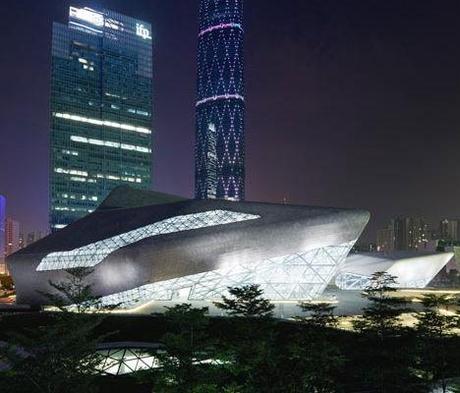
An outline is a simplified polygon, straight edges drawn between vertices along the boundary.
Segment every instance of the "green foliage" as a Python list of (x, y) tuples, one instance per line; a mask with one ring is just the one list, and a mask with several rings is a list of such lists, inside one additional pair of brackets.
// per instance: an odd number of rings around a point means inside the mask
[(0, 289), (4, 289), (5, 290), (10, 291), (14, 289), (14, 285), (12, 277), (7, 275), (0, 275)]
[(80, 314), (91, 313), (95, 314), (102, 311), (109, 311), (116, 308), (118, 305), (104, 306), (99, 298), (93, 296), (89, 278), (93, 271), (91, 268), (75, 268), (67, 271), (68, 275), (66, 280), (61, 282), (49, 282), (50, 286), (54, 289), (54, 292), (41, 294), (48, 299), (49, 304), (57, 308), (66, 315), (76, 313)]
[(449, 306), (456, 304), (457, 299), (447, 295), (427, 294), (420, 298), (424, 308), (423, 312), (416, 314), (417, 321), (416, 329), (419, 339), (417, 343), (418, 362), (417, 366), (423, 373), (423, 375), (427, 382), (432, 385), (439, 383), (443, 392), (447, 391), (449, 372), (452, 372), (452, 361), (450, 353), (449, 337), (453, 334), (454, 329), (459, 328), (459, 318), (457, 314), (448, 311)]
[(371, 304), (363, 309), (363, 315), (353, 322), (354, 329), (360, 333), (360, 344), (364, 347), (363, 355), (369, 359), (373, 359), (374, 367), (370, 367), (367, 373), (362, 377), (378, 392), (414, 392), (419, 381), (412, 371), (413, 357), (411, 353), (410, 344), (406, 336), (407, 330), (403, 329), (399, 317), (403, 313), (409, 311), (405, 300), (390, 296), (395, 290), (396, 278), (385, 272), (377, 272), (371, 277), (369, 285), (365, 288), (363, 295)]
[(214, 302), (215, 306), (226, 311), (230, 316), (253, 317), (272, 317), (274, 306), (269, 300), (262, 297), (263, 291), (259, 285), (252, 284), (239, 287), (229, 287), (228, 290), (231, 296), (230, 297), (222, 296), (222, 302)]
[(293, 337), (288, 348), (290, 380), (290, 387), (291, 391), (322, 393), (331, 393), (340, 391), (341, 382), (339, 376), (346, 359), (334, 339), (334, 329), (337, 325), (338, 320), (334, 313), (335, 306), (325, 303), (313, 303), (303, 302), (298, 304), (303, 312), (309, 312), (308, 316), (295, 318), (306, 327), (301, 333)]
[(384, 272), (377, 272), (372, 275), (369, 284), (363, 292), (363, 296), (370, 302), (369, 306), (364, 308), (362, 317), (358, 318), (353, 324), (355, 330), (365, 333), (373, 333), (382, 339), (387, 336), (391, 336), (400, 333), (401, 324), (398, 317), (403, 313), (409, 311), (406, 300), (390, 296), (395, 291), (396, 277)]
[(275, 335), (274, 323), (272, 319), (274, 305), (268, 300), (263, 297), (263, 290), (257, 285), (247, 285), (240, 287), (228, 287), (230, 297), (222, 296), (222, 302), (214, 302), (217, 307), (226, 311), (230, 316), (237, 317), (233, 319), (234, 324), (233, 335), (222, 346), (225, 352), (225, 359), (227, 359), (227, 365), (226, 369), (238, 392), (267, 392), (272, 391), (274, 383), (273, 379), (278, 371), (276, 367), (274, 335)]
[(416, 329), (401, 328), (399, 314), (407, 309), (405, 304), (392, 296), (394, 278), (382, 272), (374, 276), (364, 294), (370, 302), (354, 332), (338, 330), (333, 304), (300, 302), (304, 316), (293, 321), (278, 321), (271, 317), (273, 308), (258, 287), (230, 288), (231, 298), (220, 302), (231, 318), (208, 318), (207, 308), (194, 308), (188, 303), (166, 308), (164, 315), (128, 317), (113, 315), (105, 320), (105, 315), (95, 312), (104, 309), (97, 298), (92, 297), (87, 278), (88, 270), (75, 270), (66, 282), (52, 285), (55, 291), (51, 298), (60, 312), (7, 317), (0, 320), (0, 330), (8, 320), (17, 328), (24, 322), (33, 327), (8, 338), (10, 344), (3, 353), (13, 367), (9, 373), (2, 373), (9, 392), (93, 392), (106, 377), (96, 380), (96, 372), (101, 360), (94, 350), (101, 338), (94, 332), (101, 328), (101, 320), (108, 331), (116, 322), (124, 332), (115, 341), (131, 340), (161, 342), (161, 350), (155, 353), (162, 367), (124, 377), (138, 383), (129, 392), (142, 386), (161, 393), (309, 393), (371, 392), (427, 393), (432, 386), (453, 387), (452, 377), (459, 375), (460, 356), (456, 348), (460, 347), (460, 338), (454, 334), (459, 318), (451, 311), (456, 300), (444, 295), (427, 295), (422, 298), (423, 312), (417, 314), (418, 323)]
[[(50, 393), (73, 392), (92, 392), (96, 390), (94, 382), (97, 368), (102, 360), (96, 351), (96, 346), (103, 339), (94, 334), (95, 329), (99, 326), (104, 317), (99, 315), (84, 313), (90, 309), (94, 310), (100, 308), (100, 302), (92, 296), (90, 288), (85, 282), (90, 270), (76, 269), (68, 272), (69, 276), (68, 281), (61, 283), (50, 283), (56, 292), (47, 296), (52, 304), (58, 308), (61, 312), (50, 314), (50, 323), (44, 326), (40, 325), (20, 333), (16, 332), (9, 334), (8, 345), (2, 349), (3, 354), (11, 368), (8, 374), (8, 382), (11, 387), (9, 392), (43, 392)], [(66, 301), (75, 305), (71, 309), (64, 306)]]
[(319, 330), (324, 328), (331, 327), (335, 328), (338, 324), (338, 318), (334, 314), (335, 306), (328, 303), (316, 303), (302, 302), (298, 304), (302, 311), (310, 313), (310, 315), (306, 317), (298, 317), (295, 319), (312, 327), (318, 328)]
[(190, 304), (180, 304), (173, 307), (166, 307), (167, 310), (164, 314), (168, 330), (163, 336), (161, 341), (164, 346), (164, 350), (156, 354), (160, 361), (161, 368), (153, 372), (155, 391), (166, 392), (200, 392), (204, 393), (217, 391), (217, 385), (212, 383), (212, 379), (214, 364), (217, 360), (214, 356), (214, 349), (208, 333), (209, 319), (207, 315), (208, 308), (192, 308)]
[(454, 381), (450, 382), (449, 389), (451, 393), (460, 393), (460, 382), (457, 380), (452, 380)]

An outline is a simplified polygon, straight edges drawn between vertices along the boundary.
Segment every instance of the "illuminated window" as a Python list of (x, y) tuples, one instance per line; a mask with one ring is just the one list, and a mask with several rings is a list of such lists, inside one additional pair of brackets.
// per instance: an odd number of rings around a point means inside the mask
[(118, 305), (122, 308), (132, 308), (153, 300), (164, 301), (173, 300), (175, 295), (179, 292), (188, 291), (188, 300), (193, 301), (216, 300), (227, 294), (228, 287), (232, 287), (253, 284), (258, 284), (264, 292), (264, 296), (271, 300), (311, 300), (317, 298), (325, 289), (344, 261), (356, 241), (352, 241), (338, 245), (333, 245), (289, 255), (267, 259), (252, 263), (233, 263), (219, 269), (145, 285), (134, 289), (103, 297), (102, 301), (105, 306)]
[(64, 251), (51, 253), (42, 259), (36, 270), (41, 271), (67, 269), (79, 267), (91, 267), (96, 265), (103, 261), (109, 254), (121, 248), (149, 237), (219, 225), (229, 224), (237, 222), (251, 220), (260, 218), (260, 216), (255, 215), (222, 210), (214, 210), (205, 212), (173, 217), (106, 239), (69, 251)]
[(141, 133), (146, 134), (151, 134), (151, 130), (143, 127), (139, 127), (128, 124), (115, 122), (111, 121), (85, 117), (83, 116), (65, 113), (53, 113), (53, 117), (69, 120), (71, 121), (103, 126)]
[(121, 143), (110, 141), (105, 141), (97, 139), (71, 135), (70, 139), (75, 142), (95, 145), (122, 149), (122, 150), (135, 151), (142, 153), (151, 153), (151, 149), (144, 147)]

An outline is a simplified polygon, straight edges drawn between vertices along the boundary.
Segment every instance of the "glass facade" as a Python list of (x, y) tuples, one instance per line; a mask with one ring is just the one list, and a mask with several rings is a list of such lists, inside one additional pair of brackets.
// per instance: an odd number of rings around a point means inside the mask
[(210, 301), (218, 299), (228, 294), (228, 287), (237, 287), (250, 284), (259, 284), (267, 299), (283, 301), (313, 300), (322, 294), (328, 284), (345, 260), (355, 241), (333, 245), (288, 255), (267, 259), (252, 263), (238, 263), (207, 272), (185, 276), (149, 284), (123, 292), (114, 294), (101, 298), (103, 306), (110, 306), (116, 305), (121, 308), (131, 308), (140, 306), (152, 300), (170, 301), (176, 299), (178, 294), (184, 291), (188, 293), (187, 299), (191, 301)]
[(199, 13), (200, 17), (200, 30), (198, 36), (198, 81), (196, 111), (195, 183), (195, 196), (199, 199), (214, 199), (243, 200), (245, 193), (245, 175), (244, 124), (245, 106), (243, 68), (243, 0), (201, 0)]
[(70, 7), (68, 25), (53, 23), (51, 87), (50, 109), (51, 113), (50, 152), (50, 223), (52, 232), (65, 226), (93, 211), (115, 186), (126, 184), (139, 188), (149, 188), (151, 183), (152, 121), (152, 36), (150, 24), (108, 10), (98, 11), (87, 8)]
[(98, 355), (101, 356), (101, 363), (97, 370), (104, 375), (114, 375), (116, 376), (129, 374), (144, 370), (148, 370), (160, 367), (160, 362), (158, 358), (152, 354), (153, 350), (148, 348), (122, 348), (106, 349), (97, 350)]
[(228, 224), (261, 218), (261, 216), (224, 210), (214, 210), (198, 213), (178, 216), (170, 218), (124, 233), (69, 251), (63, 251), (51, 253), (42, 259), (36, 271), (59, 270), (64, 270), (79, 267), (93, 267), (100, 263), (109, 255), (119, 249), (147, 238), (167, 234), (191, 230), (220, 225)]

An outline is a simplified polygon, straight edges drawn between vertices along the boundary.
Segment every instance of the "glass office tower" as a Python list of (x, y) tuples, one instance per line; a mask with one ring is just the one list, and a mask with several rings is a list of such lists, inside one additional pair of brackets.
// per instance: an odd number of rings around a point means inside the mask
[(244, 124), (245, 106), (243, 70), (243, 0), (200, 0), (200, 30), (198, 36), (198, 81), (196, 111), (195, 183), (195, 196), (199, 199), (212, 199), (243, 200), (245, 192)]
[(53, 23), (51, 88), (50, 181), (50, 223), (52, 231), (62, 228), (94, 210), (113, 188), (120, 185), (129, 185), (139, 188), (149, 188), (151, 183), (152, 121), (152, 39), (151, 24), (107, 10), (98, 11), (87, 8), (70, 7), (68, 25)]

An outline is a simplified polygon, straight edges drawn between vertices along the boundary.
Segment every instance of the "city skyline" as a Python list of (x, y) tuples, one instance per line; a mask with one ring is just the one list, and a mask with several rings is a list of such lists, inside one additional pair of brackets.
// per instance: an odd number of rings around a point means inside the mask
[[(390, 217), (402, 214), (426, 215), (433, 224), (441, 218), (460, 216), (457, 202), (460, 192), (455, 186), (455, 148), (460, 138), (456, 130), (460, 125), (457, 114), (459, 82), (457, 72), (460, 60), (456, 43), (460, 35), (455, 23), (458, 6), (452, 1), (441, 8), (432, 3), (406, 2), (367, 3), (349, 2), (346, 6), (337, 1), (324, 4), (294, 0), (281, 7), (255, 0), (246, 6), (246, 47), (248, 111), (247, 156), (247, 199), (280, 202), (285, 196), (290, 203), (367, 208), (372, 212), (372, 219), (369, 230), (374, 238), (375, 229), (384, 226)], [(51, 20), (63, 20), (69, 5), (109, 8), (133, 17), (151, 21), (154, 26), (153, 37), (157, 66), (154, 83), (156, 145), (154, 165), (156, 190), (192, 196), (193, 192), (194, 105), (196, 65), (196, 43), (198, 2), (139, 1), (128, 4), (121, 1), (84, 1), (35, 3), (6, 1), (5, 6), (5, 52), (9, 55), (2, 81), (4, 88), (1, 109), (6, 163), (0, 171), (0, 190), (9, 200), (9, 214), (30, 227), (38, 228), (47, 221), (47, 167), (48, 105)], [(19, 14), (23, 23), (18, 26)]]

